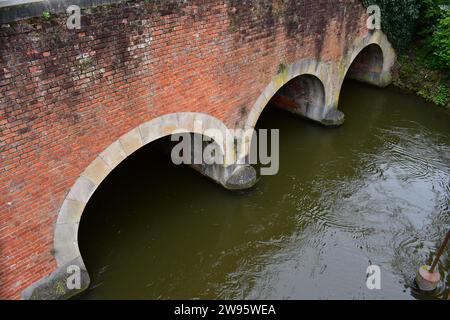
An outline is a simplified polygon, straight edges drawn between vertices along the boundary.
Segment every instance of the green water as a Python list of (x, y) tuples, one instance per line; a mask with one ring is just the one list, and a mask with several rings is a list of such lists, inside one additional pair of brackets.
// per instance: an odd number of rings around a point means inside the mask
[[(280, 171), (277, 176), (263, 177), (252, 191), (238, 193), (229, 192), (187, 167), (172, 165), (169, 157), (156, 142), (144, 148), (120, 165), (99, 188), (89, 202), (81, 221), (79, 235), (80, 249), (91, 278), (91, 287), (79, 298), (86, 299), (242, 299), (422, 299), (447, 297), (450, 291), (450, 255), (447, 249), (438, 266), (444, 280), (437, 292), (427, 295), (417, 293), (413, 284), (414, 275), (420, 265), (431, 260), (450, 223), (449, 209), (450, 193), (450, 114), (443, 110), (410, 96), (388, 89), (380, 89), (348, 81), (342, 92), (340, 108), (346, 115), (346, 123), (341, 128), (331, 129), (268, 107), (257, 125), (261, 128), (280, 128)], [(371, 264), (379, 265), (382, 271), (382, 290), (369, 290), (366, 286), (366, 269)]]

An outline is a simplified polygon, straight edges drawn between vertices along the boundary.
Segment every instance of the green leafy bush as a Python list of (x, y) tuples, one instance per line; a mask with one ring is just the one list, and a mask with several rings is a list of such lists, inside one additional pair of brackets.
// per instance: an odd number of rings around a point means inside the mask
[(442, 6), (449, 2), (448, 0), (422, 0), (422, 4), (421, 8), (420, 17), (418, 25), (418, 34), (422, 39), (426, 39), (432, 36), (435, 31), (438, 24), (441, 19), (445, 17), (445, 10), (442, 9)]
[(431, 70), (423, 67), (423, 63), (417, 59), (412, 53), (399, 56), (398, 60), (393, 71), (393, 82), (395, 86), (413, 92), (429, 101), (435, 103), (436, 105), (443, 106), (450, 109), (450, 89), (447, 82), (444, 78), (445, 76), (443, 72), (435, 70)]
[(51, 13), (48, 11), (43, 11), (41, 17), (44, 21), (50, 21), (51, 19)]
[(397, 51), (399, 58), (394, 69), (394, 84), (398, 87), (412, 91), (418, 95), (438, 105), (444, 106), (450, 109), (450, 0), (361, 0), (367, 6), (375, 4), (380, 7), (382, 14), (382, 28)]
[(374, 4), (379, 6), (381, 10), (381, 20), (382, 28), (393, 45), (398, 52), (406, 51), (415, 33), (422, 6), (422, 0), (362, 0), (363, 4), (367, 7)]
[(429, 68), (436, 69), (450, 69), (450, 10), (448, 6), (448, 1), (436, 0), (424, 0), (422, 11), (423, 20), (421, 20), (418, 34), (421, 45), (420, 54), (421, 52), (421, 58)]
[(433, 58), (434, 66), (441, 69), (450, 69), (450, 16), (440, 20), (437, 29), (434, 33), (431, 38), (431, 46), (433, 50)]

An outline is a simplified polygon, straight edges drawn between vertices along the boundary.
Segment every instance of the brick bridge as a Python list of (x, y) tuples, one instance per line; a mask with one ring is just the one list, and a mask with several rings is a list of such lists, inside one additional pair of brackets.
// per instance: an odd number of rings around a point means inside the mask
[[(367, 29), (368, 15), (360, 0), (263, 0), (257, 1), (229, 0), (154, 0), (122, 2), (109, 0), (75, 0), (71, 3), (52, 0), (16, 6), (7, 1), (0, 11), (0, 297), (9, 299), (68, 298), (81, 291), (66, 288), (67, 266), (78, 265), (82, 272), (82, 290), (88, 286), (89, 278), (78, 248), (77, 231), (84, 207), (97, 187), (118, 164), (139, 148), (178, 129), (196, 132), (194, 123), (200, 119), (205, 127), (223, 130), (229, 128), (252, 128), (270, 100), (294, 113), (328, 125), (341, 125), (345, 117), (338, 109), (339, 94), (345, 75), (379, 86), (390, 83), (390, 70), (394, 63), (395, 53), (382, 31)], [(236, 163), (236, 159), (247, 156), (236, 151), (221, 167), (198, 167), (201, 171), (229, 189), (251, 186), (254, 177), (246, 165)], [(82, 7), (81, 29), (68, 30), (66, 4), (78, 4)], [(50, 17), (42, 15), (43, 10), (54, 12)]]

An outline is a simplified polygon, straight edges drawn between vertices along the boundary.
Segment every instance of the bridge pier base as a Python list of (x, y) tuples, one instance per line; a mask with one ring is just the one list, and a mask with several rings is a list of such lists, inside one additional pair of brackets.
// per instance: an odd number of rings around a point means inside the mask
[(333, 109), (326, 115), (324, 119), (319, 122), (323, 124), (324, 125), (334, 127), (341, 126), (345, 121), (345, 116), (343, 112), (339, 110), (335, 109)]
[(225, 188), (229, 190), (244, 190), (249, 189), (255, 185), (257, 181), (257, 174), (255, 169), (251, 165), (245, 164), (236, 164), (227, 166), (202, 164), (200, 165), (190, 165), (190, 166), (204, 175), (210, 178), (221, 185)]
[[(81, 256), (78, 257), (58, 268), (53, 272), (30, 286), (22, 292), (22, 299), (27, 300), (66, 300), (71, 298), (82, 292), (88, 288), (90, 283), (90, 278)], [(75, 287), (70, 289), (68, 284), (73, 282), (74, 284), (79, 281)], [(78, 279), (73, 278), (78, 276)]]
[(257, 174), (255, 169), (251, 165), (246, 164), (242, 165), (233, 165), (231, 168), (231, 174), (229, 174), (223, 186), (230, 190), (243, 190), (248, 189), (254, 186), (257, 182)]
[[(257, 181), (257, 174), (255, 169), (246, 161), (236, 161), (235, 163), (223, 164), (225, 163), (207, 164), (204, 159), (205, 150), (208, 146), (209, 142), (203, 142), (203, 146), (193, 147), (191, 149), (190, 161), (184, 164), (195, 170), (205, 176), (211, 179), (228, 190), (245, 190), (254, 186)], [(174, 142), (164, 145), (164, 153), (171, 154), (175, 144)], [(191, 136), (191, 141), (196, 141), (194, 134), (190, 133), (186, 133)], [(223, 162), (225, 162), (225, 155), (221, 154)], [(217, 151), (222, 148), (216, 148)], [(202, 161), (196, 161), (200, 159)]]

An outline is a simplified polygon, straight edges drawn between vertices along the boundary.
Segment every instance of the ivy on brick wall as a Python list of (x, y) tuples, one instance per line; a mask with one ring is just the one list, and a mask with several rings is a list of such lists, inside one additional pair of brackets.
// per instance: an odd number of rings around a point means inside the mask
[(382, 28), (395, 48), (399, 52), (404, 51), (408, 46), (414, 34), (419, 17), (420, 17), (421, 5), (422, 0), (362, 0), (363, 4), (367, 7), (375, 4), (379, 6), (381, 10), (382, 16), (381, 20)]

